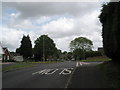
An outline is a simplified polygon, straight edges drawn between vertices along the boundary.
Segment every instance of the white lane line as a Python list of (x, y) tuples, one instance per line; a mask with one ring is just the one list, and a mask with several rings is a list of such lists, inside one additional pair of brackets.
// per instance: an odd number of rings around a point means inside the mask
[(79, 63), (77, 61), (76, 66), (77, 68), (79, 64)]
[(80, 66), (82, 66), (82, 62), (79, 62)]
[(68, 80), (65, 86), (65, 88), (68, 88), (68, 86), (71, 82), (71, 80), (75, 71), (77, 67), (76, 66), (74, 70), (73, 68), (73, 70), (69, 77), (68, 76)]

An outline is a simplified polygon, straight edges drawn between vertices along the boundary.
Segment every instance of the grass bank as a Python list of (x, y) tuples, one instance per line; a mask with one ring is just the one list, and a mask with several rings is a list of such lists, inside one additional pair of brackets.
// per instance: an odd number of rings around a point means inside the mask
[(14, 64), (10, 66), (3, 68), (2, 69), (3, 72), (5, 72), (18, 69), (23, 68), (37, 66), (34, 64), (22, 63), (18, 64)]
[(94, 58), (89, 58), (85, 60), (81, 60), (81, 61), (86, 62), (92, 62), (103, 61), (101, 62), (107, 61), (111, 61), (111, 59), (106, 57), (92, 57)]
[(9, 66), (2, 68), (2, 71), (5, 72), (18, 69), (30, 67), (37, 66), (38, 64), (42, 64), (45, 63), (43, 64), (56, 63), (61, 61), (44, 61), (46, 62), (40, 61), (42, 62), (14, 62), (14, 64), (12, 64)]
[(110, 86), (110, 88), (115, 88), (119, 90), (120, 90), (120, 66), (117, 64), (116, 64), (111, 61), (106, 61), (108, 62), (104, 62), (104, 63), (100, 65), (100, 67), (104, 73), (105, 79), (109, 82)]

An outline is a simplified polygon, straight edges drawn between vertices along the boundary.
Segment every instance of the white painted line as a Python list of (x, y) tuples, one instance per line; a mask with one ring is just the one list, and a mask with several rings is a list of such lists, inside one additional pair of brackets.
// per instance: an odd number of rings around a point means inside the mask
[[(45, 73), (45, 74), (49, 75), (54, 73), (58, 70), (60, 69), (50, 69), (52, 70), (48, 70), (50, 71)], [(51, 73), (51, 71), (52, 71), (52, 72)]]
[(68, 88), (68, 84), (69, 85), (73, 75), (77, 67), (76, 66), (74, 70), (73, 68), (73, 71), (69, 77), (68, 76), (68, 80), (65, 86), (65, 88)]
[(76, 66), (77, 68), (79, 63), (77, 61)]
[(83, 62), (81, 63), (84, 64), (89, 64), (91, 63)]
[(64, 69), (58, 74), (61, 75), (64, 71), (65, 69)]
[(45, 73), (47, 69), (43, 69), (43, 70), (35, 72), (36, 73), (32, 73), (32, 75), (39, 74), (44, 74)]
[(63, 68), (62, 67), (62, 71), (61, 70), (61, 69), (43, 69), (43, 70), (32, 73), (32, 75), (38, 74), (45, 75), (49, 75), (53, 74), (57, 71), (60, 70), (62, 72), (60, 72), (59, 75), (67, 75), (72, 73), (73, 69), (74, 68)]
[(61, 75), (67, 75), (72, 73), (73, 68), (65, 68), (59, 73), (59, 75), (63, 74)]
[(81, 67), (82, 66), (82, 62), (80, 62)]
[(39, 74), (43, 74), (47, 72), (49, 70), (47, 69), (43, 69), (45, 70), (41, 70), (39, 73)]

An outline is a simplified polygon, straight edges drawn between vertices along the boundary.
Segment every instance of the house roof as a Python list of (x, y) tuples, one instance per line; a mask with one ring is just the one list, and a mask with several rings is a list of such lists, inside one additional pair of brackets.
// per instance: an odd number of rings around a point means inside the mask
[(9, 50), (5, 47), (4, 49), (3, 47), (4, 54), (6, 55), (10, 55), (10, 54)]

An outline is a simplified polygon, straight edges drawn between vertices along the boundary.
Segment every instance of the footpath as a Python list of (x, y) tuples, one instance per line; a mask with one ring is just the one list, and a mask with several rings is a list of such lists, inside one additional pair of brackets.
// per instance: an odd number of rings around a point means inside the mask
[(76, 68), (76, 69), (73, 75), (69, 84), (67, 88), (109, 88), (108, 83), (109, 82), (105, 81), (103, 73), (98, 66), (99, 65), (95, 65), (91, 64), (89, 65), (84, 65)]

